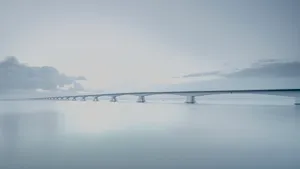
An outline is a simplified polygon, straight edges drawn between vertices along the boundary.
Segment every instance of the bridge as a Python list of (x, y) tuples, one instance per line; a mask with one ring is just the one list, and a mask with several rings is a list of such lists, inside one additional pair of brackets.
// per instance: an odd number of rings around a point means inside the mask
[(99, 101), (99, 97), (103, 97), (106, 96), (110, 97), (110, 101), (113, 102), (117, 102), (117, 97), (127, 95), (136, 96), (138, 97), (137, 102), (139, 103), (143, 103), (147, 100), (145, 98), (146, 96), (157, 95), (175, 95), (187, 97), (185, 103), (192, 104), (196, 103), (196, 97), (204, 96), (208, 95), (231, 94), (254, 94), (267, 95), (282, 96), (291, 97), (295, 98), (295, 105), (300, 105), (300, 89), (260, 89), (258, 90), (225, 90), (191, 91), (176, 91), (154, 92), (138, 92), (116, 93), (112, 93), (90, 94), (80, 95), (58, 96), (44, 97), (38, 98), (34, 98), (18, 99), (21, 100), (70, 100), (75, 101), (81, 98), (82, 101), (86, 101), (86, 98), (93, 98), (93, 101)]

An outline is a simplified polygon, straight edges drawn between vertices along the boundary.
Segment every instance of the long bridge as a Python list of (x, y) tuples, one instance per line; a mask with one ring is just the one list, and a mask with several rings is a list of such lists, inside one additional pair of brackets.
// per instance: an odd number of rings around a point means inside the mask
[(196, 91), (176, 91), (154, 92), (139, 92), (111, 93), (89, 94), (77, 95), (59, 96), (43, 97), (35, 98), (17, 99), (20, 100), (70, 100), (75, 101), (81, 98), (82, 101), (86, 101), (86, 98), (93, 98), (93, 101), (99, 101), (99, 97), (103, 97), (106, 96), (110, 97), (110, 101), (113, 102), (117, 102), (117, 97), (127, 95), (136, 96), (138, 97), (137, 102), (142, 103), (146, 101), (145, 97), (147, 96), (156, 95), (175, 95), (187, 97), (185, 103), (193, 104), (196, 103), (195, 97), (196, 98), (197, 97), (209, 95), (230, 94), (254, 94), (267, 95), (282, 96), (291, 97), (295, 98), (295, 105), (300, 105), (300, 89), (259, 89), (257, 90), (218, 90)]

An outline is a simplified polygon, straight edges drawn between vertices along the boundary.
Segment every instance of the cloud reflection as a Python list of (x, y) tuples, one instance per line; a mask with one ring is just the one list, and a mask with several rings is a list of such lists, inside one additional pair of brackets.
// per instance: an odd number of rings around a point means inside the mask
[(5, 153), (5, 157), (15, 153), (26, 146), (38, 143), (44, 143), (55, 140), (58, 136), (64, 132), (64, 118), (63, 114), (57, 112), (49, 111), (41, 111), (39, 112), (26, 113), (22, 112), (9, 112), (0, 114), (0, 133), (1, 147), (0, 145), (1, 152)]

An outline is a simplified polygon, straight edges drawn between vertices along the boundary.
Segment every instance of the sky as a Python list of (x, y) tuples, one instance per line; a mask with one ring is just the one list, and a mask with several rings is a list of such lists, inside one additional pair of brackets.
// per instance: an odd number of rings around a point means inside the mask
[[(88, 89), (114, 89), (139, 88), (154, 85), (162, 84), (166, 85), (194, 81), (196, 78), (177, 78), (198, 74), (205, 75), (220, 74), (252, 68), (254, 64), (266, 61), (277, 61), (285, 63), (296, 63), (296, 71), (300, 55), (300, 1), (296, 0), (174, 0), (93, 0), (43, 0), (0, 0), (0, 60), (4, 60), (8, 56), (14, 56), (22, 63), (35, 67), (50, 66), (65, 74), (73, 77), (84, 76), (87, 80), (81, 83)], [(227, 78), (233, 77), (227, 74)]]

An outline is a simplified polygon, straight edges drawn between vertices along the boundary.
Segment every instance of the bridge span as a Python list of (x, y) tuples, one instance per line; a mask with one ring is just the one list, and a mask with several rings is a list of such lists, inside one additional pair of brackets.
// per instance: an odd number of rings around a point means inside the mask
[(177, 95), (186, 97), (186, 99), (185, 103), (192, 104), (196, 103), (196, 97), (208, 95), (231, 94), (256, 94), (267, 95), (282, 96), (291, 97), (295, 98), (295, 105), (300, 105), (300, 89), (261, 89), (257, 90), (218, 90), (196, 91), (176, 91), (154, 92), (140, 92), (110, 93), (90, 94), (80, 95), (58, 96), (45, 97), (35, 98), (28, 98), (24, 100), (70, 100), (75, 101), (80, 98), (81, 98), (82, 101), (86, 101), (86, 98), (90, 98), (89, 97), (93, 98), (93, 101), (99, 101), (98, 97), (108, 96), (112, 99), (109, 100), (112, 102), (117, 102), (117, 97), (127, 95), (137, 96), (138, 97), (137, 102), (142, 103), (146, 101), (145, 97), (147, 96), (156, 95)]

